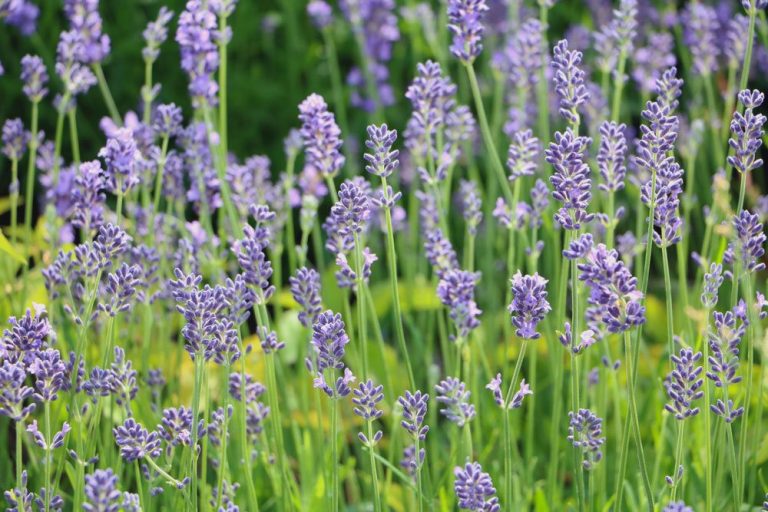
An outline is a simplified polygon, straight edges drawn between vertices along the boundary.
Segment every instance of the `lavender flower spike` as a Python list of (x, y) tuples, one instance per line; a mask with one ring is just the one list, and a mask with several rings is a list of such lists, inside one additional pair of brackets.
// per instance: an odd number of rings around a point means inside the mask
[(120, 450), (120, 455), (128, 462), (132, 462), (148, 456), (154, 458), (158, 457), (161, 452), (161, 441), (159, 436), (156, 431), (150, 432), (132, 418), (128, 418), (123, 424), (118, 426), (113, 429), (115, 440)]
[(333, 178), (344, 165), (345, 157), (339, 152), (343, 142), (340, 138), (341, 132), (332, 113), (328, 111), (328, 107), (324, 99), (319, 94), (310, 94), (299, 106), (299, 118), (302, 123), (301, 134), (303, 139), (307, 157), (307, 163), (319, 171), (323, 176)]
[(569, 127), (565, 133), (556, 132), (554, 141), (545, 152), (547, 162), (554, 166), (554, 172), (550, 179), (554, 189), (552, 194), (555, 199), (564, 203), (555, 215), (555, 219), (562, 227), (569, 230), (578, 230), (585, 223), (590, 221), (594, 215), (587, 212), (591, 196), (591, 182), (589, 176), (589, 167), (585, 160), (587, 148), (591, 142), (589, 138), (575, 135)]
[(419, 440), (424, 441), (429, 430), (429, 426), (423, 424), (426, 416), (429, 395), (425, 394), (418, 390), (414, 393), (406, 390), (404, 395), (399, 397), (397, 402), (403, 409), (403, 419), (401, 422), (402, 427), (406, 430), (415, 438)]
[(691, 406), (693, 401), (699, 399), (703, 396), (702, 388), (704, 381), (700, 377), (704, 368), (695, 365), (702, 357), (701, 351), (694, 354), (690, 349), (683, 348), (678, 355), (672, 355), (671, 359), (675, 366), (665, 380), (664, 385), (671, 402), (665, 405), (666, 410), (675, 415), (675, 419), (682, 420), (699, 414), (699, 408)]
[[(383, 415), (383, 411), (379, 408), (379, 404), (384, 398), (382, 385), (375, 386), (371, 379), (360, 383), (353, 391), (353, 396), (352, 401), (355, 406), (353, 412), (367, 422), (372, 422), (379, 418)], [(380, 430), (373, 435), (373, 439), (368, 439), (366, 435), (361, 432), (358, 433), (358, 438), (364, 445), (371, 446), (379, 442), (383, 434)]]
[(537, 325), (551, 309), (547, 296), (546, 285), (548, 281), (537, 273), (523, 276), (519, 270), (511, 280), (512, 301), (508, 307), (508, 310), (512, 316), (512, 323), (516, 328), (516, 335), (524, 339), (537, 339), (541, 336), (536, 330)]
[(578, 109), (589, 99), (589, 94), (584, 83), (585, 73), (580, 67), (582, 60), (582, 53), (577, 50), (568, 50), (568, 40), (561, 40), (554, 46), (552, 63), (554, 70), (555, 89), (560, 99), (560, 114), (570, 123), (578, 125), (580, 119)]
[(605, 192), (615, 192), (623, 189), (626, 172), (625, 158), (627, 153), (627, 147), (625, 133), (626, 125), (606, 121), (600, 127), (601, 139), (597, 157), (598, 167), (603, 181), (598, 187)]
[(449, 315), (456, 326), (459, 338), (465, 338), (474, 329), (479, 326), (478, 316), (483, 312), (478, 308), (474, 298), (475, 286), (480, 274), (456, 269), (451, 269), (444, 274), (437, 287), (437, 294), (442, 304), (450, 309)]
[(582, 454), (582, 462), (584, 469), (589, 470), (593, 468), (595, 464), (602, 459), (601, 445), (606, 441), (602, 434), (602, 419), (598, 417), (591, 411), (587, 409), (581, 409), (577, 412), (569, 412), (570, 421), (568, 431), (568, 440), (577, 448), (581, 450)]
[(345, 347), (349, 342), (349, 338), (346, 333), (345, 329), (345, 325), (340, 314), (334, 314), (331, 309), (319, 314), (313, 326), (313, 333), (311, 343), (315, 350), (317, 357), (317, 371), (320, 373), (327, 369), (342, 369), (344, 366), (342, 359), (345, 353)]
[(311, 329), (321, 311), (320, 280), (319, 274), (313, 269), (309, 269), (305, 267), (300, 267), (297, 271), (296, 275), (289, 278), (291, 293), (294, 299), (302, 308), (298, 315), (298, 319), (303, 326)]
[(475, 417), (475, 406), (469, 403), (470, 391), (466, 390), (466, 385), (458, 379), (453, 377), (448, 377), (435, 386), (435, 390), (437, 394), (436, 400), (445, 406), (440, 411), (447, 419), (454, 423), (459, 427), (463, 427), (466, 423)]
[(502, 509), (496, 496), (496, 490), (489, 474), (482, 471), (481, 465), (477, 462), (467, 462), (463, 468), (458, 466), (454, 470), (454, 474), (456, 478), (454, 485), (454, 489), (458, 502), (459, 509), (477, 512), (498, 512)]
[(760, 261), (765, 253), (764, 245), (765, 247), (766, 237), (763, 224), (759, 222), (759, 216), (743, 209), (733, 220), (733, 224), (736, 234), (736, 238), (735, 243), (737, 256), (740, 258), (742, 271), (747, 272), (757, 272), (765, 268), (765, 264)]
[(513, 140), (510, 144), (508, 151), (507, 165), (510, 171), (509, 181), (514, 181), (523, 176), (532, 176), (537, 168), (538, 155), (541, 149), (538, 139), (533, 135), (532, 131), (527, 129), (513, 134)]
[(465, 64), (471, 64), (479, 55), (483, 49), (482, 40), (484, 27), (481, 21), (483, 15), (489, 8), (485, 0), (448, 0), (448, 26), (453, 34), (453, 39), (450, 49), (452, 54)]
[(21, 80), (24, 82), (23, 91), (31, 102), (40, 102), (48, 93), (47, 85), (49, 78), (43, 61), (38, 55), (25, 55), (21, 61)]
[(730, 127), (732, 135), (728, 142), (730, 147), (734, 149), (734, 154), (727, 158), (728, 163), (741, 173), (746, 173), (762, 166), (763, 160), (757, 157), (757, 153), (761, 146), (764, 132), (763, 127), (767, 118), (761, 114), (755, 114), (754, 110), (762, 104), (765, 97), (763, 93), (757, 90), (750, 90), (746, 89), (739, 92), (738, 97), (739, 101), (745, 108), (744, 113), (734, 112)]
[(30, 134), (24, 128), (23, 122), (18, 118), (6, 120), (2, 128), (2, 152), (9, 160), (20, 160), (26, 151), (27, 146), (30, 140)]
[(366, 171), (382, 178), (386, 178), (390, 176), (393, 171), (399, 167), (399, 150), (391, 150), (397, 138), (397, 134), (396, 130), (389, 130), (386, 124), (379, 125), (381, 126), (371, 125), (367, 127), (368, 138), (365, 143), (366, 147), (373, 153), (365, 153), (364, 158), (367, 163), (365, 167)]

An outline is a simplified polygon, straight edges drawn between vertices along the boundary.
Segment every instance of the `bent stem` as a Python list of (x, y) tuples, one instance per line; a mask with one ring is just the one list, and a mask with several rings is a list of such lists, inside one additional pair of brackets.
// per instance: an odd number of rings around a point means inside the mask
[(92, 64), (92, 68), (97, 78), (99, 88), (111, 117), (112, 121), (118, 126), (122, 126), (122, 121), (106, 80), (100, 63), (96, 63)]

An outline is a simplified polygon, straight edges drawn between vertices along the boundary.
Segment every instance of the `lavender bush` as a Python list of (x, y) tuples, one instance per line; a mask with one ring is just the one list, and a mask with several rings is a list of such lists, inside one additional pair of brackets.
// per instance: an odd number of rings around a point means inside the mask
[[(227, 81), (247, 71), (229, 61), (240, 18), (254, 13), (236, 0), (189, 0), (177, 10), (151, 4), (136, 55), (109, 33), (105, 1), (65, 0), (63, 10), (47, 1), (0, 0), (0, 20), (16, 38), (29, 38), (39, 54), (20, 55), (3, 45), (0, 85), (17, 88), (24, 103), (0, 108), (15, 113), (2, 123), (0, 166), (6, 169), (7, 196), (1, 199), (0, 296), (0, 482), (9, 511), (294, 510), (452, 511), (579, 510), (716, 511), (768, 510), (766, 472), (766, 236), (768, 189), (763, 155), (768, 27), (764, 0), (683, 3), (591, 0), (587, 2), (464, 0), (421, 2), (388, 0), (284, 1), (280, 16), (269, 10), (258, 28), (266, 36), (285, 31), (290, 72), (267, 77), (296, 95), (287, 119), (271, 119), (282, 142), (282, 153), (233, 120), (247, 114), (229, 105), (241, 91)], [(112, 93), (123, 60), (142, 68), (131, 104)], [(37, 25), (59, 19), (56, 46), (47, 46)], [(158, 62), (176, 58), (184, 89), (173, 94), (171, 71)], [(298, 44), (311, 37), (319, 68), (308, 63)], [(241, 131), (248, 133), (251, 154), (233, 150)], [(248, 107), (272, 112), (273, 104)]]

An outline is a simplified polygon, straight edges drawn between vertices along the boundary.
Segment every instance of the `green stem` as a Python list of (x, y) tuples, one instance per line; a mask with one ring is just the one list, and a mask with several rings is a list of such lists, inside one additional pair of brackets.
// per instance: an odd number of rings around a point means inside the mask
[[(228, 388), (230, 377), (231, 369), (229, 364), (225, 364), (225, 374), (226, 378), (223, 385), (222, 396), (224, 415), (224, 424), (222, 430), (224, 433), (221, 438), (220, 449), (219, 470), (217, 488), (217, 497), (216, 510), (220, 510), (222, 505), (223, 495), (223, 489), (224, 475), (227, 469), (227, 450), (228, 434), (229, 416), (228, 412), (229, 406), (229, 395)], [(246, 390), (245, 381), (241, 381), (242, 386), (241, 393), (245, 394)]]
[(45, 435), (46, 446), (45, 453), (45, 497), (44, 504), (45, 512), (49, 512), (51, 499), (53, 491), (51, 476), (52, 456), (50, 448), (51, 442), (51, 426), (50, 401), (45, 400), (44, 407)]
[(523, 339), (520, 351), (504, 401), (502, 405), (503, 413), (504, 453), (504, 460), (505, 476), (504, 480), (505, 490), (505, 497), (508, 504), (513, 503), (512, 494), (512, 441), (511, 436), (509, 403), (517, 386), (518, 379), (530, 339)]
[(18, 159), (14, 158), (11, 160), (12, 182), (13, 190), (10, 195), (11, 232), (11, 239), (15, 244), (18, 240), (17, 227), (17, 214), (19, 195), (18, 172)]
[(365, 282), (363, 272), (363, 259), (361, 243), (359, 234), (355, 233), (354, 238), (354, 244), (356, 272), (356, 303), (358, 330), (360, 337), (360, 342), (362, 351), (362, 379), (366, 380), (368, 376), (368, 341), (365, 308)]
[(338, 465), (338, 442), (337, 438), (338, 434), (338, 404), (336, 400), (332, 398), (330, 424), (331, 438), (331, 467), (332, 479), (330, 492), (331, 512), (339, 512), (339, 478), (338, 474), (339, 470)]
[(367, 430), (369, 445), (369, 461), (371, 469), (372, 487), (374, 506), (374, 512), (381, 512), (382, 509), (381, 498), (379, 491), (378, 472), (375, 457), (373, 439), (374, 434), (372, 421), (367, 421)]
[[(347, 114), (346, 103), (344, 97), (344, 88), (339, 65), (337, 53), (333, 36), (330, 28), (324, 28), (322, 31), (331, 82), (334, 106), (334, 109), (337, 115), (342, 133), (349, 134), (349, 126)], [(350, 148), (348, 143), (341, 148), (346, 157), (347, 168), (350, 174), (354, 175), (357, 165), (356, 160), (350, 153)]]
[(487, 152), (490, 153), (491, 166), (495, 173), (498, 181), (507, 201), (511, 205), (515, 204), (512, 192), (509, 187), (509, 183), (492, 136), (483, 104), (478, 82), (474, 68), (470, 62), (464, 65), (468, 75), (477, 113), (482, 135)]
[(111, 118), (116, 125), (121, 126), (122, 124), (122, 120), (111, 93), (106, 80), (100, 63), (96, 63), (92, 64), (92, 68), (97, 78), (100, 91), (103, 97)]
[(69, 124), (70, 132), (70, 140), (73, 158), (73, 162), (76, 167), (80, 164), (81, 160), (80, 156), (79, 143), (76, 118), (76, 108), (72, 108), (67, 114)]
[[(393, 305), (393, 318), (399, 350), (404, 359), (409, 379), (409, 384), (411, 388), (415, 389), (416, 385), (407, 347), (405, 341), (400, 300), (398, 283), (397, 264), (391, 210), (388, 208), (384, 208), (387, 234), (387, 244), (386, 248), (389, 271), (389, 276)], [(387, 190), (387, 182), (386, 178), (381, 176), (382, 190)]]
[(143, 115), (142, 120), (144, 125), (149, 125), (151, 121), (152, 93), (152, 82), (153, 60), (145, 60), (145, 78), (143, 90)]
[[(198, 510), (198, 504), (197, 452), (198, 436), (198, 428), (192, 428), (192, 437), (189, 451), (187, 475), (191, 480), (191, 490), (190, 494), (192, 503), (192, 510)], [(195, 369), (194, 374), (193, 396), (192, 403), (192, 425), (197, 425), (200, 408), (200, 396), (205, 367), (202, 353), (197, 353), (194, 362)]]
[(680, 468), (682, 464), (683, 454), (683, 441), (685, 426), (685, 420), (678, 420), (678, 433), (675, 454), (675, 464), (673, 470), (673, 484), (671, 492), (671, 498), (673, 502), (676, 500), (678, 485), (682, 479), (682, 475), (678, 474), (678, 468)]
[(626, 79), (624, 75), (626, 63), (626, 45), (622, 45), (618, 59), (617, 78), (615, 81), (615, 91), (613, 99), (611, 114), (611, 120), (617, 122), (619, 118), (623, 88)]

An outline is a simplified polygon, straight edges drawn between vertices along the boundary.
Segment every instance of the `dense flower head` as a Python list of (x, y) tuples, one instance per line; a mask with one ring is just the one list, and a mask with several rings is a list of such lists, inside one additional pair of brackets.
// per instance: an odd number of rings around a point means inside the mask
[(30, 141), (30, 133), (24, 129), (23, 122), (18, 118), (8, 119), (4, 122), (2, 129), (2, 152), (8, 159), (15, 160), (20, 160), (24, 154)]
[(460, 201), (461, 211), (464, 217), (468, 233), (473, 236), (477, 235), (479, 226), (482, 221), (482, 203), (481, 194), (475, 182), (471, 180), (461, 180), (458, 193)]
[(367, 127), (368, 138), (365, 143), (366, 147), (373, 153), (367, 153), (363, 156), (366, 162), (365, 170), (371, 174), (385, 178), (390, 176), (392, 172), (398, 168), (400, 163), (398, 158), (399, 154), (398, 150), (391, 150), (397, 138), (397, 134), (396, 130), (389, 130), (386, 124), (379, 125), (381, 126), (371, 125)]
[(646, 123), (640, 126), (641, 138), (637, 146), (637, 164), (650, 171), (658, 172), (661, 168), (671, 165), (675, 158), (667, 154), (672, 151), (678, 135), (679, 123), (678, 118), (672, 114), (672, 106), (656, 101), (646, 103), (646, 108), (641, 114)]
[(628, 151), (625, 134), (626, 125), (607, 121), (600, 125), (600, 131), (601, 139), (597, 157), (598, 167), (603, 181), (599, 185), (600, 189), (607, 192), (615, 192), (623, 189), (626, 172), (625, 158)]
[(469, 402), (471, 393), (467, 388), (466, 384), (462, 382), (457, 378), (452, 377), (448, 377), (435, 385), (436, 399), (444, 407), (439, 410), (448, 420), (454, 423), (459, 427), (463, 427), (466, 423), (474, 418), (476, 413), (474, 405)]
[(320, 276), (317, 271), (311, 268), (303, 267), (297, 269), (296, 275), (289, 278), (291, 293), (294, 299), (302, 308), (298, 315), (298, 319), (305, 328), (312, 328), (316, 320), (322, 309), (321, 303), (322, 303), (320, 292), (321, 287)]
[[(599, 67), (604, 73), (615, 72), (620, 55), (631, 53), (633, 46), (633, 40), (636, 35), (638, 9), (636, 0), (621, 0), (617, 9), (613, 10), (613, 17), (609, 23), (605, 24), (601, 30), (594, 35), (596, 48), (599, 55)], [(615, 78), (619, 80), (624, 80), (624, 76)]]
[(739, 365), (740, 344), (746, 332), (745, 322), (733, 311), (722, 312), (714, 311), (713, 316), (713, 323), (707, 333), (707, 340), (710, 350), (710, 355), (708, 359), (709, 370), (706, 374), (708, 378), (714, 382), (715, 386), (720, 387), (737, 383), (742, 380), (740, 376), (736, 375)]
[(687, 506), (684, 501), (678, 501), (674, 502), (670, 502), (664, 507), (663, 512), (694, 512), (692, 508)]
[(576, 412), (569, 412), (569, 418), (568, 439), (574, 446), (582, 452), (582, 462), (584, 469), (591, 470), (602, 458), (601, 446), (605, 443), (605, 437), (602, 437), (602, 419), (597, 416), (591, 411), (587, 409), (580, 409)]
[(38, 55), (25, 55), (21, 60), (21, 79), (24, 83), (23, 87), (23, 91), (30, 101), (35, 102), (41, 101), (48, 93), (47, 85), (49, 78), (44, 62)]
[[(648, 205), (654, 202), (654, 211), (653, 220), (654, 226), (653, 239), (655, 244), (661, 247), (666, 247), (679, 242), (681, 238), (682, 220), (679, 214), (680, 202), (680, 196), (683, 191), (683, 171), (677, 162), (667, 158), (661, 166), (656, 169), (656, 183), (646, 182), (641, 191), (641, 197), (644, 203)], [(654, 198), (650, 198), (653, 192)]]
[(691, 349), (684, 348), (676, 355), (672, 353), (671, 358), (674, 367), (665, 380), (664, 385), (671, 402), (665, 405), (665, 409), (675, 415), (675, 419), (682, 420), (699, 414), (699, 408), (692, 405), (694, 401), (700, 399), (703, 395), (702, 387), (705, 382), (700, 377), (704, 368), (695, 365), (703, 357), (701, 352), (694, 353)]
[(448, 26), (453, 34), (453, 39), (450, 48), (452, 54), (462, 62), (470, 64), (478, 57), (483, 48), (482, 40), (484, 31), (482, 20), (484, 13), (489, 9), (486, 0), (448, 0)]
[(103, 223), (103, 216), (106, 198), (104, 191), (107, 187), (104, 178), (104, 172), (98, 160), (81, 163), (74, 181), (74, 187), (72, 191), (73, 209), (73, 216), (72, 223), (74, 227), (88, 229), (98, 229)]
[(137, 288), (143, 287), (144, 283), (142, 279), (142, 268), (138, 265), (130, 265), (124, 262), (115, 271), (108, 274), (106, 283), (102, 292), (104, 296), (98, 306), (100, 310), (113, 317), (120, 313), (127, 312), (132, 309), (136, 301)]
[(232, 248), (237, 257), (245, 282), (254, 288), (257, 294), (257, 302), (262, 303), (270, 299), (275, 291), (275, 286), (269, 283), (273, 272), (271, 263), (266, 252), (269, 241), (269, 231), (259, 223), (255, 228), (247, 224), (243, 228), (243, 238), (236, 241)]
[(402, 407), (403, 413), (403, 419), (400, 424), (410, 435), (422, 441), (424, 441), (429, 430), (429, 426), (424, 424), (429, 399), (429, 395), (418, 390), (413, 393), (406, 389), (404, 396), (398, 397), (397, 403)]
[(717, 59), (720, 46), (717, 42), (718, 33), (720, 24), (715, 9), (708, 5), (700, 3), (690, 3), (683, 13), (684, 22), (684, 40), (692, 55), (692, 64), (697, 74), (708, 76), (717, 71)]
[(152, 127), (159, 136), (168, 137), (177, 134), (181, 128), (183, 120), (181, 108), (172, 103), (158, 105), (154, 113), (154, 117)]
[(454, 468), (454, 474), (455, 478), (454, 489), (458, 503), (460, 509), (478, 512), (499, 512), (501, 507), (496, 496), (496, 490), (489, 474), (483, 471), (481, 465), (477, 462), (467, 462), (463, 468), (459, 466)]
[[(69, 30), (61, 33), (57, 48), (57, 55), (55, 67), (56, 74), (60, 77), (64, 85), (65, 93), (71, 96), (75, 96), (84, 93), (97, 83), (96, 77), (88, 67), (79, 61), (79, 56), (82, 52), (83, 44), (80, 34), (75, 30)], [(59, 106), (65, 110), (69, 107), (66, 105)]]
[(343, 142), (340, 137), (341, 131), (336, 123), (334, 114), (329, 111), (326, 103), (322, 96), (313, 93), (304, 100), (299, 106), (299, 119), (302, 123), (301, 131), (307, 158), (307, 164), (312, 166), (324, 176), (329, 177), (335, 176), (344, 165), (345, 158), (340, 151)]
[(85, 475), (85, 485), (84, 490), (86, 501), (83, 505), (83, 509), (87, 512), (117, 512), (120, 508), (123, 501), (123, 494), (117, 489), (118, 481), (118, 477), (110, 467), (106, 469), (97, 469), (92, 473)]
[(331, 24), (333, 20), (333, 10), (329, 4), (322, 0), (312, 0), (307, 5), (307, 12), (313, 24), (319, 29), (323, 29)]
[(408, 86), (405, 96), (412, 103), (412, 114), (405, 131), (406, 145), (414, 154), (424, 160), (429, 152), (434, 152), (436, 131), (446, 123), (446, 118), (455, 105), (456, 86), (452, 83), (449, 77), (444, 76), (439, 63), (428, 60), (417, 65), (417, 71), (412, 83)]
[(586, 160), (587, 149), (592, 140), (587, 137), (576, 135), (569, 127), (564, 133), (556, 132), (554, 141), (545, 152), (547, 162), (553, 166), (554, 171), (550, 179), (554, 189), (551, 195), (557, 200), (562, 202), (562, 206), (555, 215), (555, 220), (564, 228), (570, 230), (578, 230), (585, 223), (590, 221), (594, 215), (587, 212), (591, 196), (591, 189), (590, 170)]
[(508, 305), (508, 310), (512, 316), (512, 323), (516, 328), (516, 335), (525, 339), (538, 339), (540, 335), (536, 330), (537, 326), (551, 309), (547, 296), (546, 285), (548, 281), (537, 273), (523, 276), (519, 270), (512, 278), (511, 283), (512, 302)]
[(507, 166), (510, 171), (509, 181), (513, 181), (523, 176), (533, 176), (537, 168), (540, 149), (539, 139), (535, 137), (530, 129), (514, 132), (508, 151)]
[(757, 153), (761, 147), (764, 133), (763, 127), (767, 118), (761, 114), (757, 114), (753, 111), (764, 102), (764, 94), (757, 90), (750, 90), (746, 89), (739, 92), (738, 97), (739, 101), (745, 108), (743, 115), (738, 110), (734, 112), (730, 127), (732, 135), (728, 142), (733, 151), (732, 155), (728, 156), (727, 162), (741, 173), (749, 172), (762, 166), (763, 160), (757, 157)]
[(353, 238), (363, 232), (367, 227), (370, 215), (369, 197), (365, 190), (359, 186), (355, 181), (349, 180), (344, 182), (340, 185), (338, 194), (339, 200), (331, 209), (331, 217), (339, 235), (345, 238)]
[(424, 244), (427, 259), (433, 267), (436, 276), (440, 279), (445, 278), (448, 272), (458, 268), (458, 257), (452, 245), (439, 228), (426, 232), (426, 238)]
[(326, 310), (318, 315), (313, 325), (313, 333), (311, 342), (317, 357), (317, 371), (321, 373), (326, 369), (340, 369), (344, 368), (343, 359), (345, 352), (345, 348), (349, 341), (341, 315), (330, 310)]
[(569, 50), (568, 41), (564, 39), (560, 41), (554, 46), (552, 63), (554, 74), (555, 89), (559, 98), (559, 112), (569, 123), (578, 124), (579, 120), (578, 108), (585, 103), (590, 96), (584, 83), (586, 73), (580, 68), (582, 61), (582, 53), (577, 50)]
[(98, 0), (65, 0), (64, 5), (64, 10), (70, 24), (70, 28), (76, 32), (80, 40), (76, 59), (85, 64), (101, 63), (110, 53), (110, 39), (108, 35), (102, 33), (102, 20), (98, 10), (99, 4)]
[(604, 244), (599, 244), (588, 252), (583, 262), (576, 265), (580, 273), (578, 278), (589, 286), (591, 291), (588, 301), (590, 305), (586, 315), (591, 318), (590, 327), (598, 333), (601, 325), (605, 325), (610, 333), (620, 333), (645, 322), (645, 308), (643, 304), (643, 293), (637, 289), (637, 279), (631, 275), (630, 271), (619, 257), (616, 250), (607, 248)]
[(35, 376), (35, 386), (36, 392), (34, 396), (36, 400), (43, 402), (51, 402), (57, 400), (59, 391), (69, 388), (69, 369), (66, 363), (61, 359), (61, 355), (58, 350), (49, 348), (38, 352), (29, 367), (29, 373)]
[(55, 334), (46, 316), (27, 310), (23, 316), (17, 318), (12, 316), (8, 320), (9, 328), (5, 330), (0, 341), (0, 358), (29, 367), (35, 359), (37, 353), (49, 347), (48, 338)]
[(171, 11), (164, 6), (160, 6), (156, 19), (148, 23), (145, 29), (142, 33), (143, 38), (145, 42), (145, 46), (142, 50), (142, 56), (146, 62), (153, 62), (159, 57), (159, 48), (166, 40), (168, 36), (168, 29), (167, 27), (174, 15), (173, 11)]
[(25, 406), (24, 402), (32, 397), (34, 393), (34, 388), (25, 385), (27, 374), (22, 363), (14, 363), (8, 360), (4, 360), (0, 366), (0, 415), (5, 416), (15, 422), (22, 422), (35, 408), (35, 404), (31, 403)]
[(459, 338), (465, 338), (474, 329), (479, 326), (478, 316), (482, 313), (475, 301), (475, 286), (480, 277), (479, 273), (466, 271), (458, 269), (450, 269), (442, 276), (437, 286), (437, 294), (442, 304), (449, 308), (449, 317), (453, 320)]
[(119, 448), (121, 457), (127, 462), (131, 462), (142, 459), (146, 457), (157, 458), (161, 452), (161, 439), (157, 432), (154, 431), (150, 432), (139, 423), (132, 418), (128, 418), (122, 425), (119, 425), (113, 429), (113, 433), (116, 443)]
[(176, 39), (181, 51), (181, 67), (189, 76), (189, 91), (195, 106), (211, 105), (215, 104), (218, 91), (218, 85), (213, 76), (219, 65), (219, 58), (217, 44), (219, 34), (216, 16), (208, 3), (197, 0), (189, 0), (179, 18)]
[(108, 138), (106, 146), (100, 150), (99, 155), (105, 161), (107, 177), (111, 190), (117, 193), (125, 193), (140, 182), (138, 163), (141, 158), (132, 130), (128, 128), (118, 128), (112, 137)]
[(734, 241), (736, 254), (740, 261), (742, 272), (748, 272), (752, 273), (757, 272), (765, 268), (765, 264), (761, 260), (765, 252), (765, 247), (766, 237), (763, 224), (759, 220), (759, 216), (743, 209), (733, 220), (733, 224), (736, 236)]
[(717, 305), (719, 289), (724, 280), (723, 275), (723, 265), (712, 262), (708, 272), (704, 274), (704, 282), (701, 297), (701, 301), (703, 306), (709, 309), (713, 309)]
[(679, 107), (679, 97), (681, 96), (684, 80), (677, 77), (677, 68), (673, 66), (662, 72), (655, 82), (654, 90), (658, 96), (657, 101), (661, 107), (665, 107), (669, 110), (668, 115), (670, 115)]

